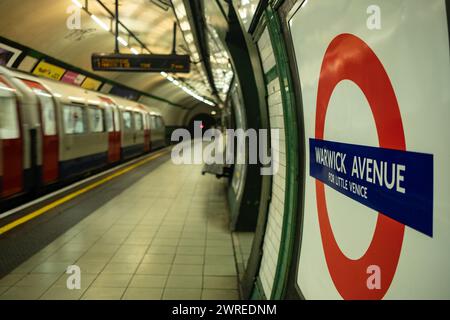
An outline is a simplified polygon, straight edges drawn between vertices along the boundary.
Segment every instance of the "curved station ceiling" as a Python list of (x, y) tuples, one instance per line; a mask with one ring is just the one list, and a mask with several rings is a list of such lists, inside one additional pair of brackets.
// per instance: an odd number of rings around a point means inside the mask
[[(192, 109), (215, 110), (217, 101), (205, 75), (204, 67), (197, 56), (192, 56), (195, 40), (181, 31), (179, 22), (170, 0), (119, 0), (119, 43), (120, 53), (133, 54), (172, 54), (174, 23), (176, 23), (176, 54), (191, 54), (191, 72), (184, 74), (111, 72), (93, 72), (91, 64), (91, 54), (96, 53), (113, 53), (115, 48), (115, 35), (114, 24), (115, 0), (38, 0), (21, 0), (19, 5), (16, 0), (1, 0), (0, 5), (0, 12), (9, 12), (0, 22), (0, 36), (32, 49), (47, 56), (82, 70), (149, 95), (165, 100), (167, 105), (174, 106), (186, 113), (190, 113)], [(185, 25), (185, 29), (191, 28)]]

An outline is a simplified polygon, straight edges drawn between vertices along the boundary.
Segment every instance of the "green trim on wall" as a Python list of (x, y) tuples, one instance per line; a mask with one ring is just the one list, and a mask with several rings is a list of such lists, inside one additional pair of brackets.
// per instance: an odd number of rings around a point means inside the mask
[(271, 0), (270, 2), (270, 6), (275, 10), (276, 10), (283, 4), (285, 0)]
[(298, 154), (299, 150), (298, 141), (298, 127), (295, 102), (294, 90), (291, 90), (293, 83), (290, 72), (288, 57), (281, 29), (281, 23), (277, 14), (270, 5), (266, 10), (267, 25), (276, 61), (276, 66), (279, 77), (285, 125), (286, 143), (286, 178), (285, 201), (282, 230), (280, 245), (277, 264), (271, 298), (275, 300), (283, 299), (286, 293), (288, 277), (291, 262), (293, 257), (294, 241), (296, 227), (298, 199), (297, 200), (299, 171)]
[[(258, 43), (266, 27), (266, 21), (265, 16), (266, 15), (262, 15), (259, 20), (256, 26), (251, 34), (251, 35), (253, 39), (254, 43)], [(265, 14), (265, 8), (263, 13), (264, 14)]]
[[(254, 65), (259, 65), (259, 60), (256, 60), (257, 56), (257, 50), (243, 29), (239, 19), (239, 16), (233, 5), (230, 8), (228, 18), (228, 29), (225, 36), (225, 40), (224, 44), (228, 49), (230, 56), (230, 61), (235, 72), (235, 77), (234, 81), (231, 85), (230, 94), (235, 90), (239, 99), (231, 99), (233, 103), (241, 104), (242, 110), (245, 116), (246, 128), (251, 128), (257, 130), (268, 125), (268, 118), (265, 114), (265, 103), (257, 103), (266, 97), (261, 94), (259, 88), (264, 85), (263, 75), (261, 73), (261, 82), (258, 86), (257, 81), (258, 72), (255, 75)], [(246, 169), (242, 195), (238, 195), (236, 210), (231, 210), (231, 225), (233, 231), (254, 231), (257, 226), (261, 196), (261, 190), (263, 178), (260, 173), (261, 164), (247, 164)]]
[(252, 294), (250, 298), (252, 300), (267, 300), (267, 298), (264, 293), (263, 287), (260, 279), (259, 276), (256, 279), (254, 288)]
[[(183, 109), (190, 110), (190, 109), (178, 104), (172, 102), (164, 98), (148, 93), (138, 90), (132, 88), (120, 83), (110, 79), (104, 78), (95, 74), (59, 60), (49, 56), (41, 52), (6, 38), (0, 36), (0, 42), (16, 48), (22, 50), (24, 54), (23, 55), (22, 60), (27, 55), (31, 56), (39, 60), (35, 67), (37, 66), (39, 62), (43, 60), (47, 62), (70, 71), (76, 72), (86, 76), (95, 80), (101, 81), (103, 83), (99, 89), (106, 83), (136, 92), (143, 96), (145, 96), (168, 104), (169, 105)], [(22, 61), (18, 61), (15, 63), (19, 63)]]
[(277, 66), (275, 66), (272, 68), (264, 75), (265, 79), (266, 86), (268, 85), (274, 80), (278, 77), (278, 71)]

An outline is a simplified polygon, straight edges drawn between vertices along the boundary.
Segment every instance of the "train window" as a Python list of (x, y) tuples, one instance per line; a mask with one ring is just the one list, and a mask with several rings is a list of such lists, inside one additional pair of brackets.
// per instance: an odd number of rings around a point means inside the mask
[(145, 129), (148, 130), (150, 129), (150, 118), (149, 114), (145, 114)]
[(14, 97), (10, 96), (4, 96), (2, 93), (2, 85), (0, 81), (0, 139), (16, 139), (20, 137), (19, 130), (17, 112), (16, 105), (16, 101)]
[(156, 129), (157, 127), (156, 121), (156, 117), (154, 116), (152, 116), (151, 119), (151, 123), (150, 123), (151, 125), (151, 129)]
[(72, 106), (66, 105), (63, 110), (63, 114), (65, 129), (65, 134), (81, 134), (85, 132), (84, 117), (84, 108), (77, 106)]
[(123, 118), (124, 126), (125, 130), (131, 130), (132, 128), (132, 117), (131, 112), (127, 111), (125, 112), (123, 112)]
[(101, 132), (105, 132), (104, 131), (103, 110), (98, 108), (89, 108), (88, 111), (90, 126), (91, 132), (97, 133)]
[(114, 108), (114, 121), (115, 131), (118, 132), (120, 131), (120, 123), (119, 112), (117, 108)]
[(43, 134), (46, 136), (53, 136), (57, 134), (56, 113), (55, 107), (55, 103), (53, 98), (49, 91), (39, 83), (34, 81), (18, 78), (32, 90), (36, 94), (40, 104), (42, 123)]
[(137, 131), (142, 131), (143, 129), (143, 121), (142, 114), (138, 113), (134, 113), (135, 122), (135, 126)]
[(156, 119), (157, 123), (157, 127), (158, 129), (162, 129), (164, 126), (163, 122), (161, 117), (157, 117)]
[(147, 120), (147, 114), (142, 114), (143, 124), (143, 129), (146, 130), (148, 129)]
[(114, 132), (113, 114), (113, 110), (112, 108), (108, 106), (105, 110), (105, 120), (106, 128), (108, 132)]
[(43, 124), (44, 135), (48, 136), (52, 136), (56, 135), (57, 131), (56, 124), (55, 105), (53, 99), (50, 95), (43, 93), (38, 93), (39, 98), (42, 110), (42, 114)]

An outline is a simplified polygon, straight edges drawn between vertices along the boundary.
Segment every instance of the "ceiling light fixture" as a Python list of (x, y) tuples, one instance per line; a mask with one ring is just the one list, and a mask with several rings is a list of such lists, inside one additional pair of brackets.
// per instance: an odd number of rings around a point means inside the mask
[(109, 32), (110, 30), (109, 26), (101, 20), (96, 16), (93, 13), (91, 16), (92, 20), (94, 20), (98, 25), (104, 29), (104, 30)]
[(123, 39), (122, 37), (118, 36), (117, 39), (122, 45), (126, 47), (128, 46), (128, 42)]
[(77, 0), (72, 0), (72, 1), (77, 7), (82, 8), (83, 8), (83, 5)]
[[(177, 80), (170, 76), (165, 72), (161, 72), (160, 75), (168, 80), (188, 94), (196, 99), (205, 103), (212, 106), (216, 105), (215, 103), (202, 97), (193, 90), (183, 85), (187, 83), (181, 80)], [(103, 29), (108, 32), (112, 32), (110, 26), (95, 15), (90, 13), (87, 8), (82, 5), (78, 0), (71, 0), (76, 6), (86, 11), (90, 15), (91, 19)], [(118, 22), (136, 41), (142, 45), (142, 49), (140, 50), (144, 50), (148, 53), (152, 52), (128, 29), (119, 21)], [(114, 14), (99, 0), (96, 1), (111, 15), (110, 21), (114, 18)], [(122, 37), (118, 36), (116, 41), (120, 42), (123, 46), (128, 47), (129, 43), (125, 40)], [(152, 1), (153, 2), (158, 2), (166, 5), (171, 6), (170, 2), (166, 0)], [(130, 48), (131, 52), (136, 55), (140, 54), (138, 50), (134, 48)], [(183, 24), (183, 29), (188, 31), (190, 28), (189, 22), (188, 24)], [(199, 59), (198, 53), (194, 50), (194, 55), (195, 61)], [(192, 55), (192, 49), (191, 52)]]

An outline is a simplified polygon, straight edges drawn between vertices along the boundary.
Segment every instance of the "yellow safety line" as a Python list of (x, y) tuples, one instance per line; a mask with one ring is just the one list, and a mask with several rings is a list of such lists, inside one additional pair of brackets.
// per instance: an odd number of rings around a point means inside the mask
[(45, 206), (4, 226), (0, 228), (0, 235), (4, 234), (12, 229), (29, 221), (47, 212), (52, 209), (57, 207), (105, 183), (130, 171), (138, 167), (163, 155), (169, 152), (165, 151), (151, 156), (119, 171), (82, 189), (68, 195), (49, 204)]

